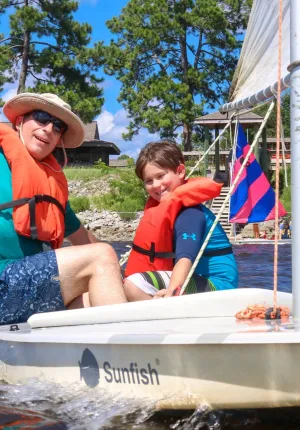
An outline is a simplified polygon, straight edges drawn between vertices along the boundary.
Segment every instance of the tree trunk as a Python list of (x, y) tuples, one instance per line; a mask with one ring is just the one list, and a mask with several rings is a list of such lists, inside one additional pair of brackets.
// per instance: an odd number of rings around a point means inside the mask
[(28, 70), (29, 51), (30, 33), (28, 29), (24, 30), (24, 40), (23, 49), (22, 60), (22, 64), (18, 87), (17, 94), (24, 92)]
[(186, 123), (183, 126), (183, 135), (184, 151), (192, 151), (192, 129), (190, 124)]

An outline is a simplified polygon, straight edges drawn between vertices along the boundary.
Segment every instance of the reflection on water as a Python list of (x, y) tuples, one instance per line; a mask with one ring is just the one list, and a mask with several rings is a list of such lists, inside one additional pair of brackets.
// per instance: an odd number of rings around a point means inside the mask
[[(278, 430), (284, 428), (291, 430), (300, 428), (300, 410), (296, 408), (287, 410), (239, 411), (211, 411), (204, 407), (188, 413), (177, 411), (167, 414), (160, 414), (154, 413), (154, 405), (142, 402), (136, 403), (116, 396), (112, 397), (98, 390), (87, 388), (79, 391), (70, 386), (62, 386), (33, 380), (23, 386), (0, 384), (0, 429), (79, 429), (162, 430), (166, 429), (183, 430), (201, 429), (214, 430), (244, 429), (251, 430)], [(234, 250), (238, 264), (240, 276), (240, 287), (255, 287), (273, 289), (273, 245), (235, 245)], [(279, 265), (278, 290), (287, 292), (291, 292), (291, 245), (279, 245)], [(118, 255), (128, 251), (124, 243), (112, 243)]]

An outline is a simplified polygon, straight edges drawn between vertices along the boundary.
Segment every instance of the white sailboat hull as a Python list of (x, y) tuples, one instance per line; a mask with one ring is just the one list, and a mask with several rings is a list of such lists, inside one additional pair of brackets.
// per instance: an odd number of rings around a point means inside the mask
[[(30, 325), (20, 325), (20, 331), (8, 331), (8, 326), (0, 329), (0, 378), (12, 383), (34, 378), (65, 384), (73, 384), (75, 390), (88, 386), (95, 390), (101, 390), (127, 398), (144, 399), (154, 403), (158, 409), (192, 409), (201, 404), (207, 404), (214, 408), (282, 407), (300, 405), (300, 334), (291, 323), (265, 322), (237, 322), (234, 316), (236, 312), (253, 303), (272, 304), (272, 291), (257, 289), (242, 289), (235, 291), (214, 292), (175, 298), (81, 310), (36, 315), (29, 320)], [(291, 307), (291, 294), (279, 293), (279, 304)]]

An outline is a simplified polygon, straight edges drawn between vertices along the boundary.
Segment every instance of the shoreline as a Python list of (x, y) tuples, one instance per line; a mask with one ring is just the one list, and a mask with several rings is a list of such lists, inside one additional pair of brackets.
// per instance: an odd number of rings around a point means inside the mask
[[(96, 209), (81, 212), (76, 214), (85, 228), (93, 233), (98, 240), (110, 242), (132, 242), (136, 230), (144, 211), (137, 212), (133, 219), (127, 220), (122, 218), (119, 213), (105, 210), (99, 211)], [(273, 243), (273, 239), (275, 232), (275, 222), (272, 220), (258, 223), (259, 231), (266, 237), (254, 238), (253, 224), (248, 224), (243, 227), (240, 233), (235, 236), (237, 237), (227, 236), (232, 243), (243, 241), (249, 239), (249, 243)]]

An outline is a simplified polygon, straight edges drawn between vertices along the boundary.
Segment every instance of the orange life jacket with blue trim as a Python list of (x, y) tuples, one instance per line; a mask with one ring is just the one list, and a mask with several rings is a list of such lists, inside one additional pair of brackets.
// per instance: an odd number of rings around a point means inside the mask
[(0, 205), (0, 211), (9, 208), (13, 208), (13, 219), (15, 231), (21, 235), (33, 239), (37, 239), (49, 243), (53, 249), (59, 248), (62, 244), (64, 238), (65, 226), (65, 213), (68, 196), (68, 185), (64, 173), (60, 171), (60, 166), (52, 154), (46, 157), (43, 162), (47, 163), (50, 167), (32, 158), (15, 131), (8, 126), (4, 125), (0, 125), (0, 146), (10, 167), (12, 174), (12, 180), (13, 200)]
[(212, 199), (220, 195), (221, 189), (223, 184), (218, 183), (208, 178), (195, 178), (187, 180), (185, 184), (176, 188), (165, 200), (158, 202), (151, 198), (149, 198), (146, 204), (143, 217), (140, 222), (135, 235), (132, 249), (130, 254), (125, 272), (125, 276), (140, 272), (162, 270), (172, 270), (174, 265), (173, 238), (174, 223), (180, 211), (184, 207), (191, 207)]

